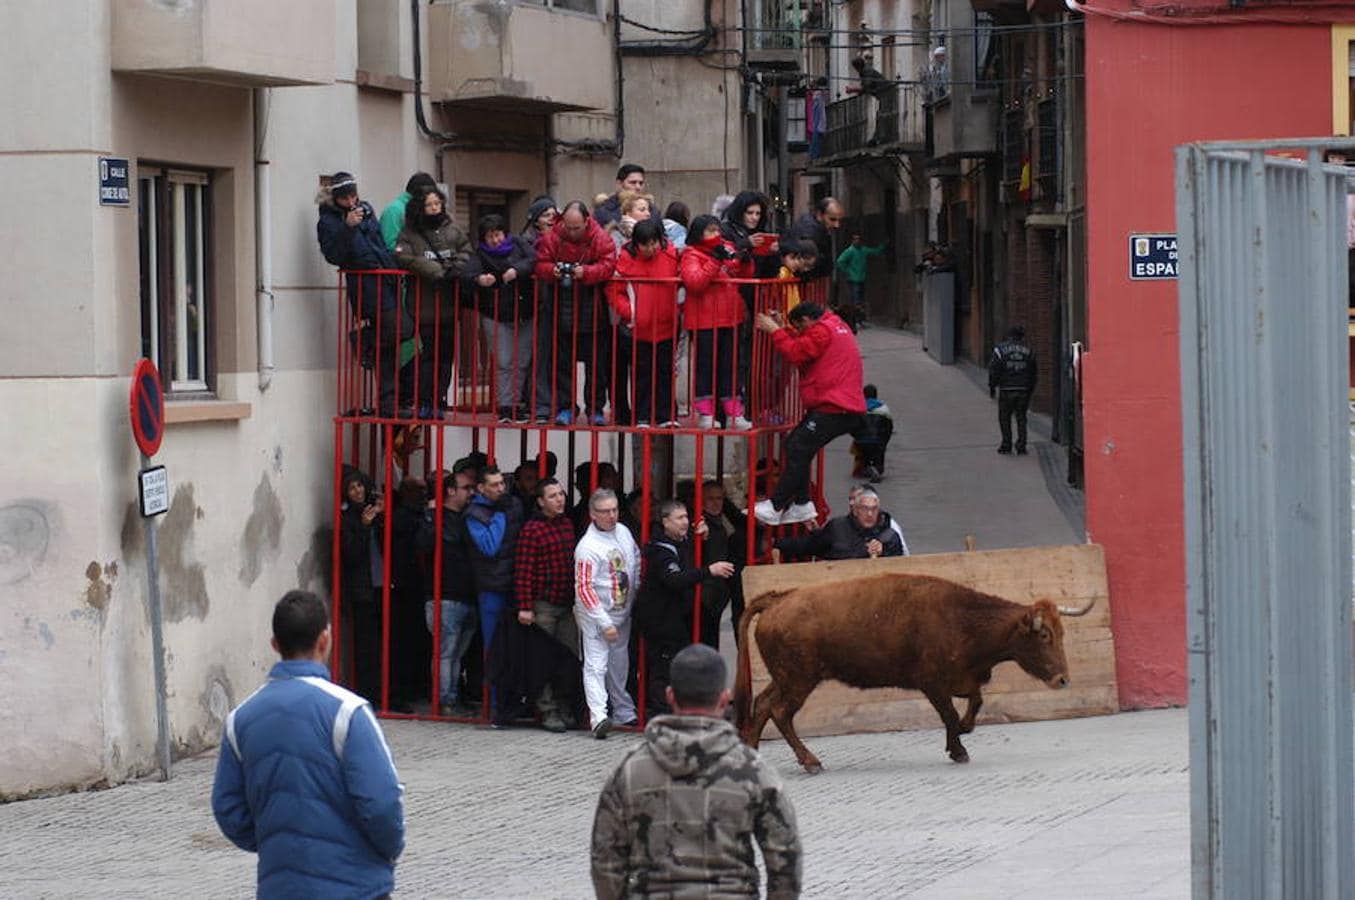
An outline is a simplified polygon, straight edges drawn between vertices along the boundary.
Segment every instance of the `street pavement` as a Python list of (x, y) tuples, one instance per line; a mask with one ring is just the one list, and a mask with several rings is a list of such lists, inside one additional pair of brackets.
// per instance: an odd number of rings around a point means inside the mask
[[(822, 775), (805, 775), (781, 740), (766, 741), (762, 752), (781, 773), (798, 815), (805, 852), (805, 896), (827, 898), (1178, 898), (1190, 895), (1186, 711), (1163, 710), (1067, 721), (981, 726), (965, 740), (973, 761), (959, 766), (946, 759), (941, 725), (922, 731), (809, 739), (826, 766)], [(597, 792), (613, 766), (640, 737), (621, 733), (602, 743), (581, 732), (555, 736), (529, 728), (496, 731), (474, 726), (388, 720), (384, 725), (407, 791), (408, 848), (397, 869), (397, 895), (410, 897), (577, 898), (591, 896), (588, 868), (589, 831)], [(998, 456), (995, 407), (971, 370), (939, 366), (923, 354), (916, 335), (870, 328), (860, 335), (868, 373), (895, 414), (896, 430), (880, 491), (884, 507), (901, 519), (914, 553), (960, 551), (968, 533), (985, 549), (1081, 541), (1068, 495), (1059, 503), (1058, 452), (1032, 435), (1032, 456)], [(214, 827), (209, 802), (215, 752), (178, 763), (172, 782), (145, 781), (106, 790), (0, 805), (0, 898), (251, 897), (254, 857), (230, 846)], [(829, 502), (843, 512), (851, 462), (846, 438), (828, 448)]]
[[(813, 777), (800, 771), (784, 742), (766, 741), (762, 752), (782, 775), (797, 812), (803, 846), (806, 898), (904, 897), (955, 900), (962, 898), (1185, 898), (1189, 893), (1186, 714), (1178, 709), (1058, 722), (981, 726), (965, 739), (973, 762), (957, 766), (944, 755), (942, 730), (809, 739), (826, 769)], [(588, 865), (590, 827), (598, 790), (617, 761), (640, 737), (621, 733), (601, 743), (581, 732), (555, 736), (536, 729), (493, 730), (472, 726), (390, 720), (384, 724), (407, 794), (408, 847), (397, 869), (397, 896), (426, 898), (582, 898), (591, 896)], [(214, 826), (209, 803), (215, 752), (178, 763), (174, 778), (0, 806), (0, 896), (11, 898), (235, 898), (252, 896), (254, 857), (230, 846)]]

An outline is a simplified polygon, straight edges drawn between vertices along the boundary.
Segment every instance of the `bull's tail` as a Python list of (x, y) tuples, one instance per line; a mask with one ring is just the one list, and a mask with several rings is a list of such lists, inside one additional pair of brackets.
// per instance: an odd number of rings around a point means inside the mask
[(750, 641), (752, 620), (776, 601), (792, 591), (786, 590), (776, 590), (759, 595), (746, 605), (738, 624), (738, 644), (739, 648), (733, 701), (736, 719), (736, 727), (742, 731), (751, 721), (751, 670)]

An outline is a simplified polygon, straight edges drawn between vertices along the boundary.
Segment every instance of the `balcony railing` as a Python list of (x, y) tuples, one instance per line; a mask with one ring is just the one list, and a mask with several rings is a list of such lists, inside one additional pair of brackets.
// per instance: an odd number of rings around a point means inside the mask
[(832, 158), (863, 154), (920, 150), (925, 146), (926, 122), (922, 102), (922, 86), (916, 82), (890, 84), (870, 94), (860, 94), (829, 104), (827, 108), (827, 129), (822, 156), (830, 162)]
[[(673, 433), (700, 429), (705, 415), (728, 428), (785, 429), (802, 415), (795, 369), (775, 354), (769, 336), (744, 325), (688, 330), (679, 313), (679, 280), (636, 282), (615, 279), (603, 285), (564, 287), (532, 281), (524, 287), (467, 288), (459, 282), (442, 283), (435, 292), (403, 269), (343, 272), (338, 283), (341, 296), (338, 343), (337, 415), (346, 419), (440, 421), (449, 424), (622, 429), (653, 428)], [(782, 313), (799, 300), (825, 301), (828, 284), (749, 279), (733, 282), (753, 311)], [(622, 296), (631, 307), (633, 326), (619, 319), (611, 298)], [(651, 304), (672, 304), (668, 309), (646, 308)]]
[(824, 0), (745, 0), (746, 44), (749, 62), (755, 65), (778, 67), (798, 66), (806, 41), (805, 31), (824, 27), (827, 17)]

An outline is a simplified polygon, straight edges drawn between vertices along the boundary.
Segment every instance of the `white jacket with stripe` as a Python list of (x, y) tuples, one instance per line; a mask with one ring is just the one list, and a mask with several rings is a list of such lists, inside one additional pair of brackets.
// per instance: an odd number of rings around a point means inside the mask
[(628, 528), (619, 523), (610, 531), (601, 531), (592, 523), (575, 548), (575, 612), (581, 624), (587, 622), (599, 629), (620, 625), (628, 620), (638, 587), (640, 568), (640, 551)]

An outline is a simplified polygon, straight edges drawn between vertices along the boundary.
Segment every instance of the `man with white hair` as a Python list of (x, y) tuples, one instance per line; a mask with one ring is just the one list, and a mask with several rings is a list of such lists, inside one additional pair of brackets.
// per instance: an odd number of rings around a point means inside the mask
[(903, 555), (903, 540), (891, 527), (892, 518), (880, 509), (879, 495), (870, 487), (861, 487), (856, 493), (855, 501), (850, 501), (848, 514), (828, 521), (823, 527), (801, 536), (785, 537), (774, 542), (774, 547), (785, 557), (795, 558), (842, 559), (861, 559)]
[[(601, 487), (588, 499), (591, 523), (575, 550), (575, 617), (579, 624), (583, 654), (583, 684), (590, 717), (590, 727), (596, 739), (605, 739), (617, 721), (626, 726), (637, 719), (634, 701), (625, 690), (630, 661), (628, 656), (632, 601), (639, 584), (640, 551), (628, 528), (619, 522), (619, 501), (615, 492)], [(612, 707), (610, 716), (607, 708), (609, 699)]]
[[(892, 531), (898, 536), (902, 549), (901, 555), (906, 556), (911, 555), (903, 531), (896, 518), (887, 513), (881, 513), (882, 517), (887, 521)], [(866, 493), (878, 496), (872, 487), (865, 484), (857, 483), (852, 486), (848, 493), (848, 507), (849, 513), (853, 510), (859, 497)]]

